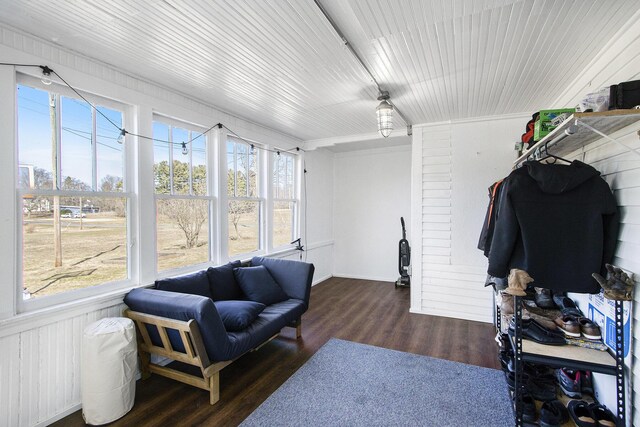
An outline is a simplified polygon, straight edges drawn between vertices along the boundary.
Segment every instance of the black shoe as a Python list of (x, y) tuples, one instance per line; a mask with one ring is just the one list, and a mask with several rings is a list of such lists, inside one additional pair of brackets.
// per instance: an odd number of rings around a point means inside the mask
[(550, 289), (536, 287), (535, 303), (539, 308), (553, 309), (557, 308), (554, 302), (552, 297), (552, 293)]
[(534, 379), (530, 378), (525, 387), (526, 392), (531, 395), (534, 399), (545, 402), (556, 399), (557, 393), (556, 389), (555, 384), (547, 384), (541, 383)]
[(544, 402), (541, 408), (539, 424), (542, 427), (558, 427), (560, 426), (569, 420), (569, 413), (566, 407), (559, 400), (555, 399), (547, 402)]
[(615, 427), (616, 423), (616, 418), (611, 411), (610, 411), (603, 405), (595, 403), (589, 405), (589, 409), (590, 409), (594, 419), (595, 419), (600, 427), (607, 427), (611, 426)]
[(531, 396), (527, 394), (523, 394), (522, 398), (523, 418), (524, 422), (534, 423), (537, 418), (537, 414), (535, 400)]
[(581, 311), (576, 307), (569, 307), (565, 308), (561, 308), (561, 314), (564, 316), (583, 317), (583, 315)]
[[(544, 401), (552, 400), (556, 398), (556, 390), (555, 385), (546, 384), (542, 384), (530, 378), (528, 374), (523, 374), (522, 378), (525, 386), (525, 393), (537, 400)], [(507, 381), (508, 387), (511, 391), (515, 391), (515, 373), (510, 371), (507, 375)]]
[(595, 416), (587, 402), (580, 400), (571, 400), (568, 405), (568, 410), (571, 417), (575, 423), (577, 427), (598, 427), (598, 421), (596, 421)]
[[(566, 341), (562, 332), (560, 331), (552, 331), (539, 324), (539, 323), (532, 319), (528, 319), (526, 320), (522, 320), (522, 330), (523, 338), (527, 338), (539, 343), (549, 345), (565, 345)], [(515, 323), (512, 318), (509, 327), (509, 333), (513, 334), (515, 330)]]
[(553, 300), (556, 306), (560, 309), (573, 308), (577, 308), (573, 300), (563, 295), (561, 295), (553, 294)]

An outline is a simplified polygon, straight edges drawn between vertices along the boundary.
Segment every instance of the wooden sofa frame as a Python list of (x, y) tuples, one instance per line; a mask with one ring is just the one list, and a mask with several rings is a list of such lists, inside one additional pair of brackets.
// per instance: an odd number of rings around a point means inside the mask
[[(231, 360), (212, 363), (209, 359), (196, 321), (192, 319), (188, 321), (181, 321), (134, 311), (126, 309), (123, 314), (134, 321), (137, 327), (137, 332), (138, 353), (140, 358), (142, 379), (147, 379), (154, 373), (209, 391), (209, 399), (211, 406), (219, 401), (220, 395), (219, 372), (242, 355)], [(202, 377), (186, 373), (179, 370), (151, 362), (151, 354), (167, 358), (197, 367), (201, 370)], [(171, 344), (167, 332), (168, 328), (179, 332), (185, 352), (176, 351)], [(151, 325), (156, 327), (162, 343), (161, 347), (154, 345), (147, 330), (146, 325)], [(289, 326), (296, 328), (296, 339), (301, 338), (301, 318)], [(275, 334), (266, 341), (250, 351), (256, 351), (280, 334)]]

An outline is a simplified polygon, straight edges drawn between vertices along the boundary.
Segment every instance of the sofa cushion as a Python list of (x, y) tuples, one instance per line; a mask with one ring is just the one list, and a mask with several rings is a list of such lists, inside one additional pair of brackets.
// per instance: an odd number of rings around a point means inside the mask
[(211, 299), (212, 296), (207, 275), (204, 270), (191, 274), (170, 278), (156, 280), (155, 285), (156, 289), (164, 291), (177, 292), (203, 296)]
[(310, 291), (315, 269), (313, 264), (298, 261), (274, 258), (258, 257), (253, 257), (251, 261), (251, 266), (261, 265), (265, 266), (273, 278), (281, 287), (286, 294), (291, 298), (302, 300), (305, 305), (305, 309), (309, 307)]
[(247, 301), (227, 300), (225, 301), (218, 301), (214, 303), (224, 325), (226, 330), (231, 332), (236, 331), (240, 331), (246, 329), (250, 324), (254, 322), (261, 312), (265, 309), (265, 305), (261, 303), (252, 301)]
[(234, 268), (233, 272), (240, 287), (249, 300), (259, 302), (268, 305), (289, 299), (287, 295), (275, 281), (268, 271), (264, 266), (250, 267)]
[(207, 269), (206, 273), (209, 282), (211, 298), (215, 301), (228, 300), (241, 300), (246, 299), (242, 291), (238, 285), (234, 276), (233, 269), (239, 267), (242, 263), (239, 261), (235, 261), (224, 265), (216, 267), (211, 267)]

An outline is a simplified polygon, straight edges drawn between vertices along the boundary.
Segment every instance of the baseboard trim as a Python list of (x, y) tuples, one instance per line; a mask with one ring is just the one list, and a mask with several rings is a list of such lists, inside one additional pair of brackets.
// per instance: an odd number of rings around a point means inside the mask
[(320, 283), (333, 277), (333, 275), (329, 274), (328, 275), (318, 278), (314, 279), (312, 283), (312, 286), (314, 286)]
[(398, 277), (389, 277), (373, 276), (357, 275), (353, 275), (340, 273), (336, 273), (332, 276), (340, 278), (353, 279), (363, 280), (378, 281), (395, 283)]
[(62, 412), (57, 414), (48, 420), (42, 421), (34, 425), (36, 427), (44, 427), (49, 425), (81, 409), (82, 407), (81, 402), (70, 407)]

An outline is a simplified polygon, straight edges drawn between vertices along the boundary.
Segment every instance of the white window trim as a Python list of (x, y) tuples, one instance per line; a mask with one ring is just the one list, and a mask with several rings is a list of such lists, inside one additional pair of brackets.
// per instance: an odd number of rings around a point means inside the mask
[[(273, 238), (275, 229), (273, 223), (273, 211), (276, 202), (293, 202), (294, 206), (292, 232), (293, 236), (300, 236), (300, 187), (299, 183), (301, 179), (300, 173), (300, 156), (293, 153), (280, 154), (293, 157), (293, 198), (276, 198), (273, 189), (275, 184), (272, 182), (273, 176), (273, 161), (270, 162), (269, 179), (271, 199), (269, 208), (271, 213), (271, 222), (269, 232), (270, 245), (269, 252), (276, 252), (285, 251), (295, 247), (295, 246), (289, 243), (277, 246), (273, 244), (274, 238)], [(277, 148), (274, 150), (283, 152), (286, 150)], [(272, 160), (278, 153), (272, 153)]]
[[(270, 253), (268, 252), (267, 231), (269, 222), (267, 217), (269, 210), (267, 206), (269, 199), (267, 182), (270, 182), (267, 175), (268, 171), (268, 156), (264, 155), (263, 151), (264, 145), (256, 141), (245, 139), (241, 139), (224, 133), (225, 138), (220, 151), (223, 155), (221, 161), (221, 171), (224, 171), (225, 183), (224, 189), (221, 186), (221, 198), (224, 194), (224, 202), (221, 200), (221, 208), (225, 210), (225, 223), (220, 226), (226, 230), (225, 236), (225, 260), (231, 261), (242, 260), (255, 256), (260, 256)], [(257, 182), (256, 188), (258, 193), (256, 197), (238, 196), (233, 197), (228, 195), (227, 182), (227, 173), (228, 169), (227, 156), (227, 143), (230, 141), (236, 144), (244, 144), (250, 149), (252, 144), (256, 147), (257, 163), (258, 170), (256, 178)], [(247, 201), (258, 202), (258, 224), (259, 228), (258, 233), (258, 246), (257, 250), (249, 252), (230, 255), (228, 244), (229, 240), (228, 223), (228, 203), (231, 201)], [(234, 151), (234, 161), (237, 156), (235, 149)]]
[[(216, 164), (216, 146), (215, 139), (209, 134), (204, 134), (205, 128), (192, 122), (179, 120), (159, 113), (153, 113), (152, 122), (159, 122), (169, 126), (169, 129), (179, 128), (204, 135), (199, 138), (205, 138), (206, 154), (205, 152), (207, 177), (207, 195), (181, 194), (173, 194), (173, 172), (172, 165), (173, 145), (173, 133), (167, 136), (172, 145), (169, 151), (171, 194), (155, 193), (155, 182), (153, 186), (154, 194), (154, 212), (157, 208), (157, 200), (169, 200), (178, 199), (189, 200), (205, 200), (209, 202), (208, 229), (208, 238), (209, 259), (203, 262), (160, 270), (158, 264), (158, 257), (157, 220), (154, 225), (155, 231), (154, 247), (155, 257), (155, 263), (154, 268), (156, 279), (164, 278), (188, 273), (205, 269), (218, 260), (218, 246), (216, 241), (218, 233), (215, 221), (217, 217), (218, 203), (216, 180), (219, 170)], [(189, 164), (192, 165), (192, 158), (191, 143), (189, 143)], [(189, 167), (189, 185), (192, 190), (192, 171)], [(152, 155), (152, 169), (156, 162)]]
[[(37, 189), (23, 190), (14, 188), (15, 224), (15, 237), (14, 249), (16, 256), (15, 262), (16, 268), (16, 279), (13, 286), (15, 294), (15, 314), (29, 313), (60, 305), (103, 295), (112, 292), (131, 287), (135, 283), (134, 278), (138, 277), (136, 247), (134, 238), (138, 224), (133, 214), (135, 195), (132, 191), (132, 168), (130, 164), (133, 158), (134, 144), (129, 140), (124, 144), (123, 163), (123, 175), (124, 191), (118, 192), (54, 190)], [(100, 197), (125, 198), (127, 202), (126, 229), (127, 263), (127, 279), (97, 284), (84, 288), (41, 297), (23, 300), (23, 259), (22, 255), (23, 235), (23, 212), (21, 208), (22, 198), (24, 194), (71, 196), (77, 196), (84, 195)], [(49, 92), (53, 92), (65, 97), (83, 101), (77, 94), (68, 87), (57, 83), (49, 85), (44, 85), (39, 78), (20, 73), (16, 73), (14, 88), (16, 102), (15, 107), (16, 126), (14, 143), (16, 154), (13, 169), (16, 176), (18, 166), (17, 155), (19, 140), (17, 128), (17, 85), (23, 85)], [(120, 111), (123, 117), (123, 127), (131, 127), (133, 123), (131, 107), (104, 97), (80, 91), (83, 96), (93, 104), (115, 110)]]

